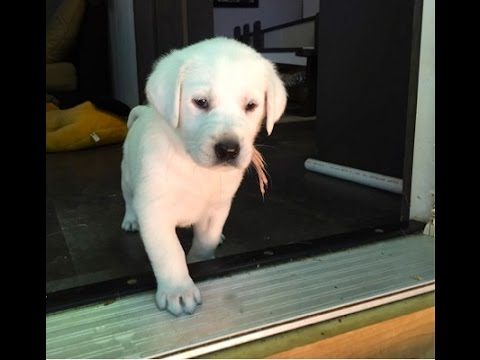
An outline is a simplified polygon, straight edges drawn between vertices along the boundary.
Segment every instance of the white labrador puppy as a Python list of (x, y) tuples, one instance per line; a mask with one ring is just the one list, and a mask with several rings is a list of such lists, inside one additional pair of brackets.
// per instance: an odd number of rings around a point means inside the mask
[(212, 38), (170, 53), (156, 63), (146, 85), (147, 106), (137, 106), (130, 113), (128, 123), (130, 128), (125, 142), (122, 164), (122, 189), (126, 208), (122, 228), (127, 231), (139, 230), (157, 281), (156, 302), (160, 309), (166, 309), (176, 315), (193, 312), (202, 299), (200, 293), (189, 275), (185, 255), (176, 234), (176, 227), (193, 226), (193, 244), (187, 256), (189, 262), (214, 258), (214, 251), (221, 240), (223, 227), (229, 213), (233, 197), (240, 184), (246, 168), (250, 165), (254, 151), (253, 143), (265, 117), (268, 135), (284, 111), (286, 104), (286, 91), (272, 63), (248, 46), (234, 40), (225, 38)]

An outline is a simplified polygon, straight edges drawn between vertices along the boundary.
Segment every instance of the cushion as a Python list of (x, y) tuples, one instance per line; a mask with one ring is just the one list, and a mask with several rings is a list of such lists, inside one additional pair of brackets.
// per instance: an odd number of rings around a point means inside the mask
[(46, 36), (46, 64), (64, 61), (68, 54), (77, 36), (85, 10), (85, 0), (64, 0), (59, 6), (55, 12), (50, 22), (47, 27)]
[(59, 110), (58, 106), (56, 105), (52, 102), (46, 102), (46, 112), (52, 111), (55, 110)]
[(52, 94), (46, 93), (46, 102), (48, 103), (50, 102), (58, 106), (59, 102), (59, 100), (54, 96)]
[(47, 105), (46, 120), (46, 152), (60, 152), (78, 150), (103, 145), (119, 143), (124, 140), (128, 130), (126, 122), (123, 118), (107, 112), (98, 110), (89, 100), (72, 108), (61, 110), (54, 110), (51, 105)]

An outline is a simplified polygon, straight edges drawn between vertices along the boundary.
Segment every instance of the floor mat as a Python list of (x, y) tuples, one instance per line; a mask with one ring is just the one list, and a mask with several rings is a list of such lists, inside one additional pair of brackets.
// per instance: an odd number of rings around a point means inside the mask
[[(253, 170), (248, 171), (233, 203), (231, 211), (224, 229), (226, 240), (217, 250), (217, 258), (294, 243), (314, 241), (326, 236), (399, 222), (400, 216), (401, 196), (307, 171), (303, 164), (307, 158), (316, 156), (314, 120), (290, 123), (278, 124), (270, 138), (263, 133), (259, 136), (257, 143), (267, 163), (271, 182), (263, 200), (259, 190), (257, 178)], [(141, 240), (138, 233), (124, 233), (120, 226), (123, 216), (124, 206), (120, 185), (120, 164), (122, 153), (121, 144), (67, 153), (47, 154), (47, 231), (46, 235), (47, 257), (47, 294), (152, 271)], [(191, 241), (191, 229), (178, 229), (183, 248), (188, 249)]]

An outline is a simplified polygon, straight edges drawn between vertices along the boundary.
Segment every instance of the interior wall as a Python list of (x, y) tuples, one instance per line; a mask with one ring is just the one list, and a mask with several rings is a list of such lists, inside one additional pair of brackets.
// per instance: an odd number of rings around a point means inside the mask
[(110, 34), (110, 52), (113, 94), (114, 98), (124, 103), (130, 107), (133, 107), (139, 104), (138, 91), (137, 70), (136, 47), (134, 23), (133, 0), (123, 0), (121, 1), (109, 0), (108, 5), (109, 28)]
[(319, 12), (319, 0), (303, 0), (303, 9), (302, 7), (303, 18), (310, 17), (316, 15), (317, 12)]
[(269, 27), (297, 20), (302, 18), (303, 0), (259, 0), (259, 8), (214, 8), (214, 34), (217, 36), (233, 37), (233, 30), (235, 26), (242, 26), (248, 22), (252, 27), (254, 21), (261, 21), (262, 28)]
[(413, 163), (410, 216), (412, 219), (425, 222), (429, 220), (434, 203), (435, 181), (435, 0), (424, 0), (423, 9), (422, 32), (420, 51), (420, 55), (418, 89), (417, 106)]

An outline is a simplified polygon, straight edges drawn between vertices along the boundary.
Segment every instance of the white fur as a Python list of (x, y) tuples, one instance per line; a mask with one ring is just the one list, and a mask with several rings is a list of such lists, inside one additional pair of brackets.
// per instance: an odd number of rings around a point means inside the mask
[[(273, 65), (249, 47), (234, 40), (223, 38), (214, 38), (172, 52), (158, 61), (147, 81), (146, 90), (149, 105), (136, 107), (131, 111), (128, 122), (129, 130), (124, 146), (124, 156), (122, 162), (122, 189), (126, 207), (122, 228), (127, 231), (139, 230), (157, 280), (156, 300), (159, 307), (175, 314), (192, 313), (201, 301), (200, 293), (189, 275), (185, 255), (175, 232), (176, 227), (193, 225), (194, 235), (193, 244), (187, 256), (189, 262), (214, 258), (214, 252), (222, 238), (223, 227), (229, 213), (232, 200), (252, 159), (253, 144), (264, 117), (269, 135), (285, 109), (286, 93)], [(239, 142), (240, 148), (238, 156), (230, 163), (219, 163), (214, 148), (216, 143), (232, 138)], [(208, 109), (200, 109), (193, 100), (199, 98), (207, 99), (210, 105)], [(258, 105), (254, 111), (246, 111), (246, 105), (251, 101)]]

